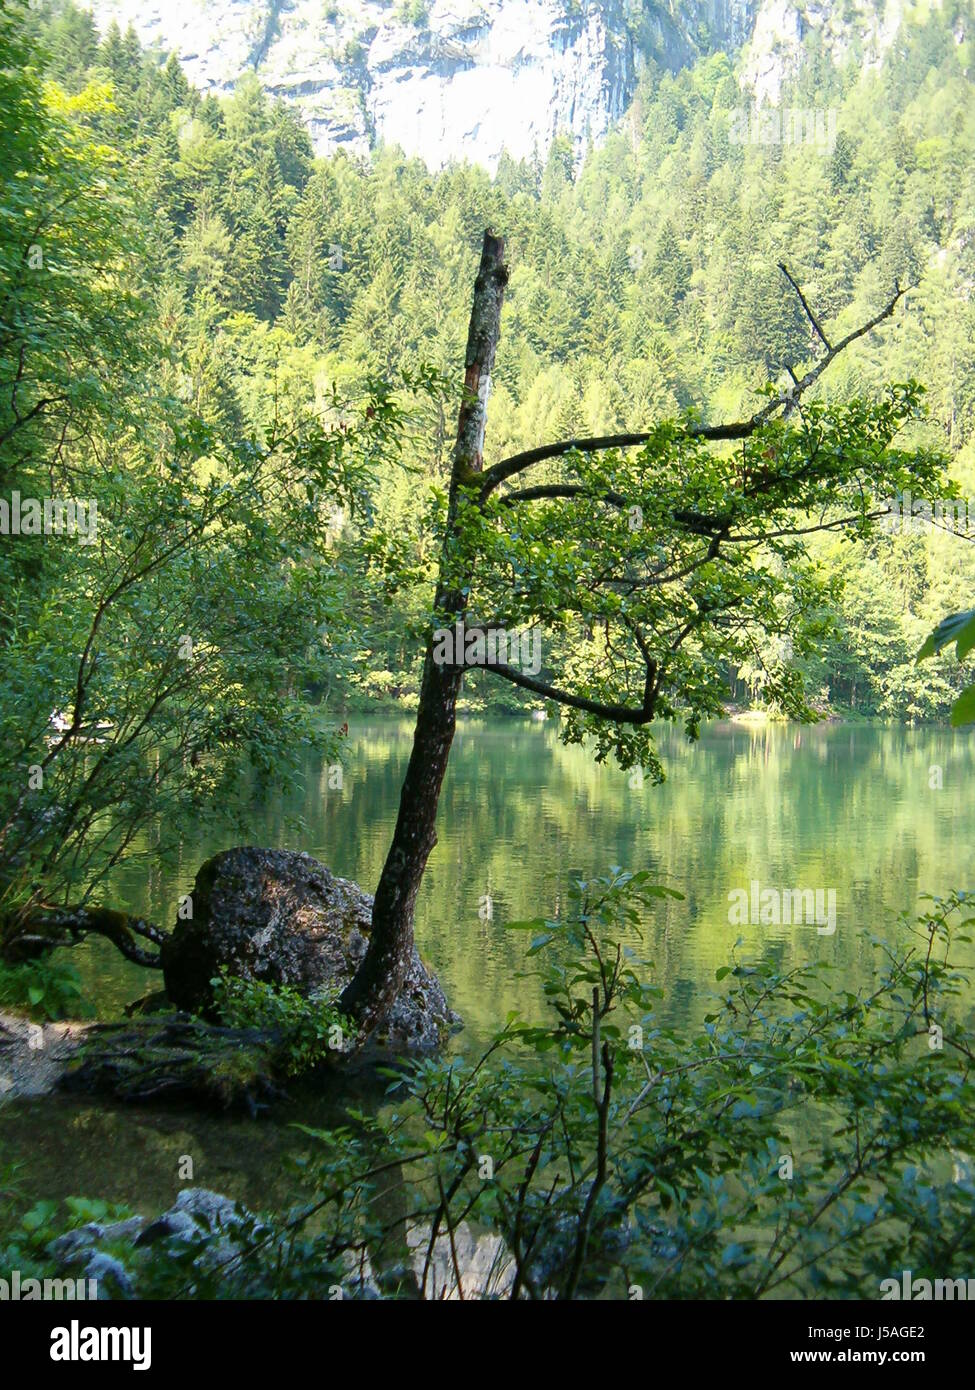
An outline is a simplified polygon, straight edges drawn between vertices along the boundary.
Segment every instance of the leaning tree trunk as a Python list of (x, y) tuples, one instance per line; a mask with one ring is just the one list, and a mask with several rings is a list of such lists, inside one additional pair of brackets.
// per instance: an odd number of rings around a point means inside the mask
[[(436, 842), (436, 811), (456, 724), (456, 704), (463, 678), (463, 661), (444, 666), (433, 661), (433, 634), (428, 639), (413, 747), (403, 786), (395, 831), (375, 895), (370, 942), (362, 964), (340, 999), (340, 1008), (355, 1019), (363, 1037), (378, 1023), (398, 995), (412, 956), (415, 901), (427, 860)], [(449, 628), (465, 618), (473, 568), (469, 562), (457, 567), (458, 514), (462, 503), (461, 492), (471, 473), (481, 472), (490, 380), (500, 333), (500, 317), (507, 271), (503, 262), (504, 242), (487, 231), (484, 239), (480, 268), (475, 284), (465, 363), (465, 381), (452, 464), (447, 517), (434, 607), (435, 623)]]

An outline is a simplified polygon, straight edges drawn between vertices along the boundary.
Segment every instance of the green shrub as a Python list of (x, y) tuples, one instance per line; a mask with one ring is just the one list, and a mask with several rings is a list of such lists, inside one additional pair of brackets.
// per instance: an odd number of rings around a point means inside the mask
[(355, 1028), (339, 1012), (333, 1001), (317, 1001), (306, 998), (294, 988), (232, 977), (225, 972), (213, 981), (216, 1008), (222, 1022), (231, 1027), (257, 1030), (272, 1037), (275, 1069), (288, 1076), (295, 1076), (310, 1070), (324, 1059), (327, 1053), (345, 1050)]
[(36, 1019), (47, 1020), (87, 1017), (91, 1011), (82, 994), (81, 979), (75, 967), (61, 959), (43, 958), (39, 960), (13, 965), (0, 962), (0, 1007), (10, 1008)]
[[(235, 1233), (205, 1233), (176, 1260), (160, 1252), (139, 1256), (138, 1289), (145, 1297), (328, 1297), (337, 1284), (345, 1296), (442, 1297), (463, 1280), (465, 1297), (576, 1298), (880, 1297), (880, 1282), (909, 1269), (920, 1279), (966, 1277), (975, 1256), (974, 1185), (966, 1156), (975, 1152), (975, 1048), (964, 1004), (970, 978), (950, 960), (957, 944), (971, 945), (972, 898), (963, 892), (927, 901), (916, 922), (904, 921), (905, 947), (895, 951), (878, 939), (875, 983), (858, 993), (832, 986), (830, 967), (818, 963), (788, 969), (734, 958), (717, 972), (715, 1000), (700, 1027), (664, 1027), (653, 1018), (660, 992), (634, 948), (644, 912), (668, 892), (645, 875), (614, 872), (575, 886), (565, 917), (516, 924), (532, 934), (528, 956), (543, 963), (543, 985), (555, 1017), (550, 1027), (527, 1026), (512, 1015), (483, 1057), (433, 1057), (388, 1071), (390, 1104), (377, 1116), (350, 1109), (346, 1127), (301, 1132), (315, 1147), (296, 1161), (317, 1195), (288, 1216), (257, 1217)], [(229, 1010), (238, 1021), (305, 1020), (306, 1003), (285, 992), (224, 981)], [(463, 1267), (462, 1253), (469, 1238), (491, 1241), (491, 1260)], [(219, 1265), (200, 1257), (214, 1239), (221, 1243)]]

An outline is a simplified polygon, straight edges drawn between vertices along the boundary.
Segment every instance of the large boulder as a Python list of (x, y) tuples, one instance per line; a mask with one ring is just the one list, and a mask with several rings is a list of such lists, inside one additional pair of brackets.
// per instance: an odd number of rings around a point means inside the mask
[[(180, 920), (161, 948), (165, 987), (171, 1002), (183, 1009), (206, 1015), (213, 1007), (212, 981), (223, 968), (234, 977), (290, 986), (309, 997), (336, 996), (352, 977), (367, 950), (373, 898), (351, 881), (334, 876), (329, 869), (306, 853), (239, 846), (215, 855), (199, 869), (191, 897), (192, 915)], [(438, 980), (423, 963), (415, 948), (403, 987), (375, 1038), (392, 1048), (431, 1049), (443, 1043), (458, 1017), (450, 1011)]]

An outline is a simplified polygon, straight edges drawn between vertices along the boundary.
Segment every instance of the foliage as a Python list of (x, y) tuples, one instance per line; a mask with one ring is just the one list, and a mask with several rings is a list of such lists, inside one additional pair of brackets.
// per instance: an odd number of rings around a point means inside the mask
[(61, 959), (44, 958), (13, 965), (0, 962), (0, 1007), (12, 1008), (31, 1017), (48, 1020), (86, 1017), (90, 1010), (83, 994), (80, 976), (71, 964)]
[[(60, 2), (0, 13), (0, 486), (4, 496), (88, 498), (98, 504), (97, 541), (18, 537), (0, 547), (0, 739), (0, 947), (24, 938), (32, 913), (91, 899), (118, 863), (167, 853), (198, 814), (232, 818), (235, 805), (294, 772), (302, 746), (331, 739), (307, 702), (400, 697), (414, 682), (431, 597), (476, 245), (486, 223), (505, 229), (513, 254), (486, 463), (540, 442), (647, 427), (640, 451), (566, 452), (546, 465), (541, 486), (576, 490), (577, 509), (464, 498), (459, 562), (478, 552), (478, 617), (546, 628), (546, 678), (588, 679), (588, 696), (609, 704), (639, 695), (633, 644), (658, 653), (656, 712), (694, 732), (730, 696), (808, 718), (809, 698), (910, 721), (973, 710), (955, 667), (918, 667), (914, 653), (972, 571), (971, 552), (942, 533), (890, 535), (874, 523), (882, 504), (918, 488), (954, 499), (975, 480), (970, 44), (956, 38), (951, 8), (912, 15), (881, 66), (802, 74), (782, 100), (837, 106), (839, 135), (832, 150), (736, 145), (728, 126), (744, 94), (723, 54), (673, 76), (648, 63), (626, 121), (579, 167), (565, 138), (541, 161), (431, 172), (394, 149), (317, 161), (299, 119), (247, 76), (220, 102), (113, 26), (101, 40), (84, 12)], [(632, 915), (665, 892), (644, 874), (580, 884), (566, 917), (528, 924), (556, 1022), (531, 1029), (512, 1016), (484, 1058), (426, 1060), (392, 1076), (389, 1109), (311, 1138), (318, 1199), (281, 1221), (255, 1217), (233, 1232), (139, 1259), (144, 1294), (321, 1296), (323, 1289), (431, 1297), (460, 1284), (459, 1233), (486, 1231), (505, 1270), (494, 1291), (529, 1298), (642, 1292), (661, 1297), (868, 1296), (901, 1267), (943, 1278), (971, 1259), (972, 1039), (958, 1014), (952, 947), (969, 943), (971, 901), (963, 893), (929, 905), (913, 928), (921, 947), (877, 951), (877, 984), (862, 994), (836, 988), (826, 967), (732, 961), (703, 1032), (655, 1026), (653, 973), (635, 954)], [(100, 1064), (137, 1095), (203, 1083), (224, 1102), (265, 1084), (262, 1030), (280, 1037), (282, 1070), (306, 1070), (342, 1020), (284, 990), (222, 982), (227, 1029), (216, 1066), (195, 1020), (105, 1031)], [(814, 330), (774, 268), (786, 260), (834, 337), (910, 284), (907, 308), (882, 338), (859, 341), (817, 399), (731, 448), (707, 448), (697, 427), (746, 414), (818, 348)], [(578, 709), (562, 732), (662, 774), (647, 730), (620, 733)], [(70, 1005), (71, 976), (35, 963), (6, 969), (0, 984), (45, 1013)], [(27, 1216), (13, 1253), (39, 1265), (65, 1214), (44, 1203)], [(969, 649), (970, 615), (956, 615), (931, 637), (921, 656)], [(823, 525), (810, 539), (787, 534), (808, 514)], [(468, 685), (473, 703), (498, 699), (480, 677)]]
[[(634, 916), (665, 891), (645, 874), (612, 873), (577, 885), (564, 919), (519, 925), (537, 933), (533, 953), (556, 954), (545, 981), (558, 1017), (549, 1028), (530, 1028), (512, 1016), (481, 1059), (429, 1059), (391, 1074), (389, 1108), (374, 1118), (350, 1110), (348, 1127), (306, 1134), (316, 1146), (299, 1168), (318, 1185), (317, 1197), (285, 1218), (252, 1218), (237, 1231), (210, 1234), (139, 1259), (140, 1295), (321, 1297), (336, 1286), (344, 1296), (439, 1297), (462, 1288), (465, 1297), (878, 1297), (880, 1281), (908, 1268), (919, 1278), (963, 1276), (974, 1252), (969, 1215), (975, 1189), (964, 1156), (975, 1144), (972, 1040), (956, 1005), (968, 977), (950, 957), (972, 943), (973, 905), (965, 892), (925, 902), (915, 923), (903, 919), (904, 946), (894, 951), (875, 941), (878, 969), (874, 985), (856, 993), (832, 986), (828, 966), (806, 965), (784, 972), (737, 958), (717, 972), (720, 990), (699, 1034), (654, 1025), (652, 972), (632, 951)], [(483, 1246), (477, 1271), (468, 1263), (476, 1232)]]
[[(918, 663), (954, 642), (957, 660), (961, 663), (975, 645), (975, 611), (969, 610), (946, 617), (927, 639), (917, 656)], [(954, 703), (951, 710), (951, 723), (955, 726), (975, 722), (975, 685), (968, 685)]]
[(275, 1070), (281, 1075), (293, 1076), (305, 1073), (320, 1063), (330, 1050), (343, 1050), (351, 1033), (351, 1024), (338, 1011), (333, 1001), (309, 998), (293, 988), (257, 980), (245, 980), (225, 972), (213, 981), (216, 1013), (227, 1026), (266, 1033), (272, 1040)]
[(459, 539), (449, 561), (461, 566), (477, 555), (477, 579), (470, 598), (471, 617), (501, 614), (508, 630), (536, 627), (562, 640), (564, 654), (549, 685), (577, 692), (584, 700), (563, 715), (563, 738), (576, 743), (591, 735), (600, 760), (613, 753), (625, 768), (640, 763), (659, 779), (662, 771), (648, 718), (621, 724), (600, 709), (648, 710), (658, 719), (680, 720), (693, 738), (702, 720), (722, 712), (724, 669), (752, 662), (760, 669), (765, 699), (793, 717), (811, 718), (796, 658), (818, 652), (836, 582), (807, 546), (809, 533), (841, 532), (847, 540), (870, 538), (881, 499), (891, 490), (944, 487), (944, 456), (937, 450), (903, 447), (898, 438), (922, 415), (920, 386), (910, 383), (891, 386), (874, 401), (803, 402), (797, 420), (769, 417), (733, 448), (717, 448), (697, 430), (694, 417), (654, 427), (642, 449), (587, 454), (571, 449), (554, 469), (511, 479), (524, 486), (483, 499), (492, 475), (459, 514)]
[[(909, 442), (951, 451), (958, 488), (973, 486), (972, 264), (970, 167), (975, 154), (967, 43), (958, 41), (948, 9), (910, 13), (882, 65), (864, 71), (854, 52), (833, 71), (814, 58), (781, 96), (782, 105), (836, 109), (837, 135), (833, 147), (746, 145), (730, 139), (733, 113), (750, 103), (727, 54), (713, 54), (674, 76), (648, 61), (635, 100), (618, 128), (576, 171), (572, 148), (557, 140), (545, 164), (502, 160), (495, 178), (464, 165), (433, 174), (393, 149), (379, 150), (367, 165), (341, 155), (317, 161), (293, 111), (268, 101), (250, 77), (223, 104), (190, 89), (177, 66), (140, 51), (135, 35), (110, 30), (103, 43), (74, 7), (57, 3), (31, 16), (30, 54), (73, 96), (88, 82), (111, 82), (111, 106), (91, 110), (90, 124), (106, 151), (122, 151), (145, 195), (139, 218), (152, 243), (165, 382), (202, 417), (245, 432), (265, 427), (283, 401), (316, 400), (326, 381), (365, 394), (367, 379), (427, 363), (449, 376), (452, 391), (419, 402), (421, 428), (402, 448), (416, 474), (390, 462), (377, 469), (364, 510), (346, 519), (330, 553), (342, 601), (330, 609), (328, 661), (309, 677), (311, 689), (341, 705), (398, 699), (417, 684), (420, 620), (428, 609), (433, 541), (426, 512), (444, 474), (479, 238), (485, 224), (504, 229), (513, 252), (502, 345), (492, 395), (488, 461), (545, 439), (581, 437), (678, 418), (693, 403), (706, 421), (749, 410), (765, 380), (810, 351), (810, 329), (775, 266), (787, 261), (828, 327), (861, 321), (883, 301), (895, 279), (915, 284), (905, 314), (881, 337), (861, 342), (834, 371), (831, 400), (880, 395), (886, 382), (925, 379), (929, 414), (910, 425)], [(912, 722), (945, 715), (963, 682), (946, 664), (918, 669), (913, 654), (961, 584), (975, 581), (970, 549), (937, 529), (901, 536), (877, 528), (855, 551), (830, 535), (812, 539), (809, 551), (831, 580), (815, 650), (795, 650), (790, 660), (819, 709), (835, 705)], [(756, 658), (729, 651), (719, 682), (735, 702), (778, 707), (781, 698)], [(467, 683), (474, 705), (522, 706), (532, 698), (477, 677)], [(639, 27), (653, 15), (634, 5), (626, 21)], [(9, 127), (29, 133), (36, 104), (29, 110)]]
[[(276, 380), (275, 346), (235, 338), (263, 384), (250, 416), (228, 402), (225, 368), (200, 359), (214, 323), (180, 324), (165, 283), (156, 297), (147, 287), (166, 236), (143, 180), (153, 154), (129, 122), (143, 96), (136, 74), (144, 59), (110, 34), (86, 71), (70, 64), (76, 92), (44, 79), (31, 31), (38, 17), (16, 5), (0, 16), (0, 172), (4, 201), (0, 248), (4, 293), (0, 341), (0, 483), (6, 515), (13, 516), (14, 498), (79, 501), (88, 513), (88, 533), (13, 534), (0, 549), (0, 638), (6, 674), (0, 698), (0, 733), (6, 752), (0, 789), (0, 949), (11, 958), (18, 943), (69, 940), (55, 914), (96, 902), (103, 881), (122, 860), (165, 856), (204, 815), (232, 827), (243, 799), (294, 776), (304, 748), (336, 753), (336, 734), (309, 709), (308, 689), (325, 686), (346, 642), (347, 563), (335, 552), (332, 517), (359, 515), (375, 470), (396, 465), (414, 395), (430, 390), (428, 376), (400, 374), (400, 390), (368, 377), (354, 401), (325, 384), (313, 395), (289, 393), (289, 371)], [(149, 110), (164, 124), (190, 93), (171, 66), (154, 74)], [(275, 166), (285, 180), (300, 177), (303, 146), (296, 127), (274, 119)], [(227, 126), (249, 142), (247, 112), (255, 94), (244, 89)], [(61, 66), (72, 34), (57, 30)], [(252, 251), (266, 269), (257, 220)], [(113, 69), (115, 88), (104, 80), (102, 63)]]
[[(10, 1270), (18, 1270), (23, 1281), (48, 1277), (82, 1277), (80, 1270), (54, 1271), (48, 1248), (57, 1235), (91, 1222), (107, 1225), (125, 1220), (133, 1214), (124, 1206), (97, 1199), (70, 1197), (61, 1202), (45, 1199), (37, 1201), (14, 1221), (0, 1225), (0, 1267), (8, 1279)], [(100, 1278), (100, 1293), (118, 1295), (123, 1291), (112, 1285), (110, 1268)], [(106, 1252), (117, 1258), (126, 1255), (126, 1241), (107, 1242)]]

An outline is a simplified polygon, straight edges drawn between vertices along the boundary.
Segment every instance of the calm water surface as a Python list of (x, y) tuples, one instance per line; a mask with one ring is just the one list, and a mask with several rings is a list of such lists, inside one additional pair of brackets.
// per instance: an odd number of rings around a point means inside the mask
[[(594, 765), (583, 749), (562, 747), (551, 725), (507, 720), (460, 724), (440, 808), (437, 844), (425, 877), (417, 910), (417, 942), (467, 1025), (452, 1044), (461, 1049), (479, 1047), (511, 1009), (536, 1020), (544, 1015), (540, 987), (523, 958), (527, 937), (504, 926), (520, 918), (559, 915), (571, 879), (603, 872), (611, 865), (650, 869), (685, 898), (663, 905), (647, 924), (640, 947), (666, 992), (659, 1011), (668, 1022), (685, 1023), (707, 1012), (716, 971), (743, 937), (742, 953), (789, 965), (816, 959), (831, 961), (846, 988), (868, 983), (879, 964), (874, 934), (893, 942), (905, 935), (897, 916), (923, 893), (975, 886), (975, 773), (972, 738), (966, 733), (836, 725), (811, 728), (723, 723), (709, 726), (694, 746), (675, 733), (660, 740), (670, 780), (661, 787), (634, 785), (632, 775)], [(328, 1124), (337, 1112), (328, 1098), (305, 1097), (260, 1122), (175, 1111), (135, 1111), (75, 1100), (22, 1102), (0, 1111), (0, 1156), (22, 1158), (28, 1188), (44, 1195), (100, 1195), (148, 1209), (174, 1200), (180, 1155), (194, 1156), (194, 1181), (239, 1196), (254, 1205), (289, 1205), (297, 1192), (286, 1158), (301, 1143), (290, 1123)], [(339, 873), (374, 888), (387, 850), (412, 737), (411, 721), (354, 722), (343, 750), (341, 789), (328, 769), (310, 761), (292, 793), (248, 809), (245, 842), (307, 850)], [(729, 892), (755, 880), (765, 887), (835, 889), (836, 934), (822, 936), (814, 926), (737, 926), (729, 923)], [(234, 840), (191, 837), (176, 868), (134, 867), (116, 877), (112, 894), (119, 904), (168, 924), (203, 859)], [(146, 976), (102, 944), (74, 953), (87, 984), (108, 1016), (146, 990)]]

